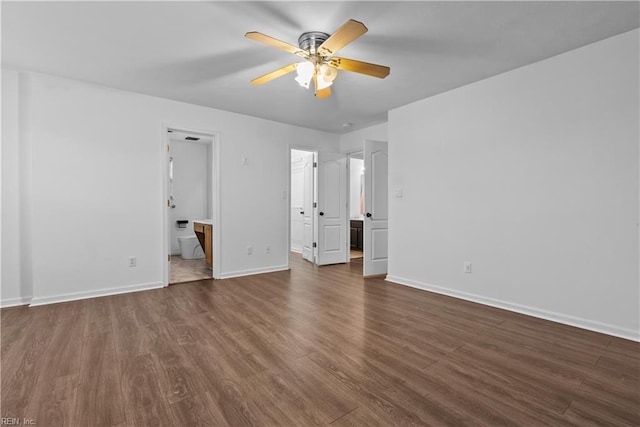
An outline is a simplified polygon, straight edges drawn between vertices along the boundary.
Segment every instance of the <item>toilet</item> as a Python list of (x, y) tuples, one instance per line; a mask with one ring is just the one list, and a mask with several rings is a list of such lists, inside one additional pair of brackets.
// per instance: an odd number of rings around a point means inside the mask
[(205, 257), (204, 252), (196, 236), (189, 236), (185, 237), (179, 237), (177, 238), (179, 245), (182, 259), (200, 259)]

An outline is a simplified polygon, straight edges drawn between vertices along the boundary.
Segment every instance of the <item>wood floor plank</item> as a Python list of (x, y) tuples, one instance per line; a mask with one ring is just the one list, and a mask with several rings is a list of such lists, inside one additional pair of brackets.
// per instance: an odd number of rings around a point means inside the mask
[(305, 357), (302, 357), (291, 363), (286, 370), (277, 372), (309, 405), (313, 406), (326, 423), (330, 423), (357, 408), (359, 404), (346, 389), (340, 387), (338, 382), (317, 368), (313, 361)]
[(122, 306), (115, 303), (110, 304), (115, 345), (118, 359), (123, 360), (137, 356), (145, 353), (144, 344), (144, 339), (134, 311), (126, 306)]
[(85, 338), (80, 371), (78, 379), (78, 387), (75, 407), (74, 422), (78, 425), (87, 425), (114, 426), (121, 425), (126, 421), (125, 417), (124, 404), (120, 390), (119, 364), (117, 359), (114, 338), (112, 333), (90, 335)]
[(331, 424), (331, 426), (338, 427), (384, 427), (388, 426), (388, 422), (371, 411), (363, 407), (359, 407), (354, 410), (335, 420)]
[(36, 393), (39, 378), (47, 378), (45, 355), (49, 354), (54, 325), (50, 323), (49, 311), (40, 310), (26, 312), (30, 319), (24, 332), (25, 336), (21, 350), (13, 353), (12, 358), (8, 359), (8, 354), (0, 360), (3, 367), (1, 380), (2, 398), (0, 408), (2, 417), (27, 417), (33, 419), (34, 415), (26, 412)]
[(463, 366), (472, 366), (478, 369), (482, 369), (486, 374), (492, 376), (494, 380), (502, 383), (507, 390), (511, 389), (524, 394), (533, 402), (557, 413), (563, 413), (575, 396), (578, 384), (564, 382), (562, 377), (522, 362), (512, 361), (497, 351), (490, 351), (470, 345), (466, 345), (452, 353), (447, 360)]
[(188, 397), (170, 405), (171, 417), (175, 426), (231, 426), (215, 401), (211, 399), (210, 394), (206, 392), (199, 396)]
[[(422, 394), (433, 395), (433, 400), (442, 402), (444, 408), (453, 406), (473, 420), (481, 420), (486, 416), (486, 422), (491, 425), (570, 425), (567, 421), (562, 418), (562, 414), (554, 411), (541, 400), (532, 401), (530, 394), (526, 394), (517, 388), (498, 380), (493, 376), (471, 365), (462, 365), (443, 360), (423, 369), (423, 375), (415, 376), (409, 383)], [(439, 388), (446, 387), (448, 394), (441, 391), (430, 393), (432, 384)], [(497, 418), (496, 414), (501, 414), (504, 418)]]
[(567, 420), (577, 425), (619, 426), (637, 426), (640, 419), (640, 409), (636, 406), (635, 408), (609, 402), (605, 403), (596, 399), (586, 399), (578, 398), (571, 403), (565, 414)]
[(326, 425), (342, 426), (439, 425), (636, 425), (640, 425), (640, 343), (630, 341), (389, 283), (380, 278), (363, 279), (361, 259), (342, 265), (316, 267), (296, 255), (291, 258), (292, 270), (231, 279), (195, 281), (154, 290), (31, 308), (19, 307), (0, 310), (0, 411), (2, 416), (33, 418), (37, 425), (90, 426), (207, 426)]
[(249, 406), (255, 415), (268, 424), (279, 425), (292, 425), (317, 426), (326, 425), (327, 421), (323, 417), (321, 412), (313, 402), (305, 398), (294, 385), (291, 379), (291, 375), (285, 377), (281, 371), (266, 370), (247, 379), (243, 386), (246, 395), (250, 396)]
[(99, 335), (113, 332), (113, 320), (111, 314), (111, 306), (108, 299), (102, 298), (93, 298), (86, 301), (86, 314), (84, 322), (84, 327), (83, 336), (88, 336)]
[(78, 374), (72, 374), (54, 378), (46, 377), (40, 379), (34, 391), (29, 404), (25, 410), (26, 418), (32, 419), (36, 423), (46, 420), (48, 426), (65, 426), (78, 424), (74, 417), (74, 410), (77, 393), (78, 378)]
[(47, 377), (54, 378), (79, 373), (83, 339), (83, 324), (84, 316), (75, 314), (70, 316), (63, 316), (56, 325), (53, 331), (53, 335), (49, 345), (49, 350), (45, 356), (46, 360), (45, 363), (47, 367)]
[(167, 402), (165, 401), (158, 382), (158, 368), (155, 364), (151, 355), (146, 354), (133, 357), (120, 362), (120, 382), (123, 402), (126, 402), (125, 411), (127, 425), (136, 426), (150, 425), (162, 426), (171, 424)]

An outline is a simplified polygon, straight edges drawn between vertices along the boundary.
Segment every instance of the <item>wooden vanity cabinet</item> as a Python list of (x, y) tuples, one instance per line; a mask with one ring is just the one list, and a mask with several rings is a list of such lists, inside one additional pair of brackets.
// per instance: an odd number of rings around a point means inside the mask
[(204, 251), (205, 255), (205, 260), (208, 266), (212, 268), (212, 225), (198, 222), (194, 221), (193, 225), (194, 227), (194, 231)]
[(351, 248), (356, 249), (363, 250), (363, 220), (350, 220), (350, 233), (351, 239), (350, 237), (351, 243), (350, 241)]

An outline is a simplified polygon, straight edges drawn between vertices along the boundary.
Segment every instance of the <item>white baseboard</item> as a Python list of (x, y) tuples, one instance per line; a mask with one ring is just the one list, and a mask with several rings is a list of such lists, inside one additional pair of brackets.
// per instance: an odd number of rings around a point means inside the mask
[(409, 279), (388, 275), (385, 280), (398, 284), (449, 296), (518, 313), (572, 326), (601, 333), (635, 341), (640, 343), (640, 331), (635, 331), (631, 329), (623, 328), (617, 326), (589, 320), (573, 316), (522, 305), (450, 289)]
[(43, 297), (37, 297), (31, 299), (30, 307), (78, 300), (106, 296), (162, 288), (165, 284), (158, 282), (151, 283), (114, 288), (108, 288), (83, 292), (79, 292)]
[(33, 297), (18, 297), (16, 298), (12, 298), (0, 300), (0, 308), (5, 308), (24, 305), (28, 305), (31, 301)]
[(221, 273), (220, 279), (224, 279), (238, 277), (275, 272), (289, 270), (289, 268), (286, 264), (281, 266), (278, 266), (266, 268), (261, 268), (244, 270), (232, 272)]

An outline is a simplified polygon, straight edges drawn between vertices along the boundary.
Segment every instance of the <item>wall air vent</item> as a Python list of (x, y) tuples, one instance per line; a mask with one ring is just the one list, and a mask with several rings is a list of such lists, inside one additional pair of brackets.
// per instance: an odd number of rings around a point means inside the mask
[(197, 141), (201, 138), (197, 137), (188, 136), (184, 138), (186, 139), (184, 140), (193, 141)]

